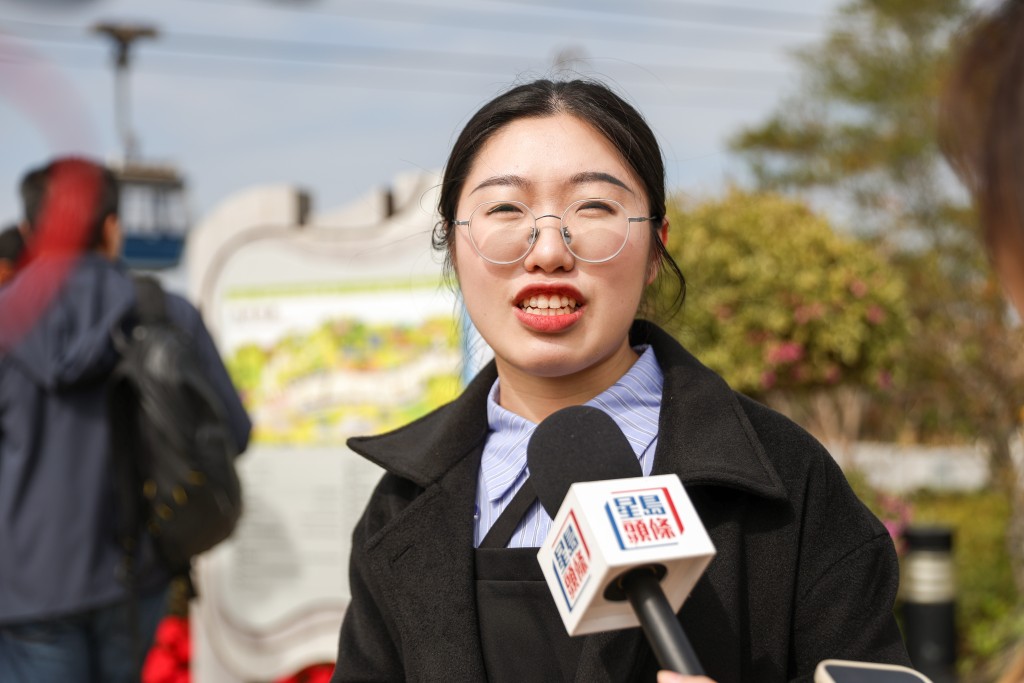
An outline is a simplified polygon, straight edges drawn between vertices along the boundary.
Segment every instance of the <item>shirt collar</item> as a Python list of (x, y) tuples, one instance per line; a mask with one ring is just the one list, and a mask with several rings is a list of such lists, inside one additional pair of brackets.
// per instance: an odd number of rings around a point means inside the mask
[[(642, 456), (656, 437), (664, 376), (651, 346), (634, 347), (641, 355), (630, 369), (612, 386), (585, 404), (602, 410), (610, 415), (626, 436), (638, 458)], [(505, 495), (527, 470), (527, 445), (537, 425), (499, 405), (500, 380), (495, 380), (487, 396), (487, 416), (490, 433), (481, 460), (481, 477), (487, 500), (494, 501)]]

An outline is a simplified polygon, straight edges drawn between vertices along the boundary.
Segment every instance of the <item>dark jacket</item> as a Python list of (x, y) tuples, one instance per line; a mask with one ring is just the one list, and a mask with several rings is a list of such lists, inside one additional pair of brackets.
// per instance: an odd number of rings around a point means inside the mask
[[(882, 524), (860, 503), (827, 450), (790, 420), (735, 392), (659, 328), (638, 321), (631, 334), (632, 343), (651, 343), (665, 375), (654, 474), (678, 473), (716, 545), (717, 555), (681, 610), (680, 619), (708, 675), (720, 683), (810, 680), (817, 662), (828, 657), (910, 664), (892, 613), (899, 572), (893, 543)], [(484, 399), (496, 376), (493, 363), (482, 371), (457, 400), (400, 429), (382, 436), (350, 439), (350, 447), (387, 470), (354, 532), (350, 571), (351, 602), (343, 624), (334, 681), (485, 681), (474, 594), (473, 508), (481, 446), (488, 433)], [(577, 682), (651, 680), (650, 651), (639, 628), (586, 636)]]
[[(134, 283), (119, 267), (94, 253), (77, 258), (39, 256), (0, 292), (0, 547), (0, 624), (40, 620), (109, 604), (127, 598), (126, 588), (118, 578), (122, 553), (115, 537), (115, 509), (107, 427), (106, 380), (117, 359), (111, 335), (115, 327), (127, 325), (135, 299)], [(238, 443), (245, 447), (251, 425), (197, 310), (178, 295), (167, 294), (167, 316), (192, 338), (207, 374), (226, 405)], [(170, 579), (146, 543), (139, 574), (141, 590), (156, 589)], [(59, 282), (51, 301), (46, 288)]]

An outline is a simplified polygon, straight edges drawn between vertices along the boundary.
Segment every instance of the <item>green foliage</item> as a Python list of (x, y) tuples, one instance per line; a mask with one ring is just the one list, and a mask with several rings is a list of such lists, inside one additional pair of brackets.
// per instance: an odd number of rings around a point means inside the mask
[(841, 207), (846, 230), (873, 237), (890, 255), (890, 264), (908, 284), (907, 301), (915, 337), (902, 362), (908, 384), (869, 406), (866, 425), (873, 437), (920, 440), (984, 440), (991, 445), (996, 468), (1006, 464), (1005, 440), (1017, 423), (1024, 396), (1024, 370), (1020, 358), (1024, 336), (1007, 315), (1005, 303), (988, 266), (965, 193), (955, 191), (937, 143), (937, 104), (948, 62), (951, 36), (967, 16), (972, 4), (966, 0), (852, 0), (843, 7), (826, 40), (799, 53), (805, 78), (803, 87), (767, 121), (735, 136), (734, 148), (748, 162), (760, 188), (800, 193), (812, 191), (832, 207)]
[[(1006, 531), (1011, 512), (1010, 502), (1003, 491), (989, 490), (972, 493), (943, 493), (920, 491), (905, 497), (902, 502), (911, 509), (910, 520), (912, 524), (938, 524), (951, 527), (954, 535), (954, 561), (957, 591), (958, 667), (965, 680), (991, 680), (991, 671), (1000, 668), (1000, 656), (1024, 636), (1024, 602), (1016, 587), (1007, 546)], [(872, 490), (857, 473), (851, 473), (850, 480), (861, 499), (883, 520), (892, 515), (893, 498)]]
[(673, 237), (668, 248), (688, 278), (688, 300), (684, 315), (669, 327), (702, 361), (723, 375), (734, 388), (754, 396), (770, 390), (796, 392), (842, 384), (887, 388), (900, 370), (899, 362), (907, 336), (904, 286), (878, 254), (867, 243), (837, 234), (823, 217), (812, 212), (805, 204), (773, 194), (751, 194), (733, 188), (724, 197), (693, 204), (676, 203), (669, 211)]
[(954, 275), (948, 261), (953, 257), (966, 262), (968, 255), (952, 255), (949, 249), (893, 255), (893, 267), (905, 277), (910, 294), (908, 303), (917, 333), (904, 361), (910, 381), (873, 407), (881, 416), (875, 438), (908, 438), (917, 442), (984, 441), (991, 445), (995, 470), (1007, 465), (1006, 441), (1017, 427), (1020, 407), (1024, 401), (1024, 331), (1007, 318), (1007, 305), (1001, 288), (990, 272), (983, 276)]
[(936, 137), (936, 104), (948, 58), (948, 42), (952, 31), (966, 16), (970, 4), (962, 0), (854, 0), (843, 7), (826, 41), (798, 52), (805, 79), (804, 88), (781, 107), (767, 122), (735, 136), (733, 146), (748, 162), (761, 187), (775, 189), (828, 188), (858, 214), (853, 224), (858, 229), (891, 238), (907, 231), (923, 231), (934, 237), (961, 239), (964, 226), (946, 206), (951, 202), (940, 189), (944, 172)]
[[(992, 446), (992, 472), (1008, 472), (1007, 438), (1017, 426), (1024, 397), (1024, 333), (1007, 314), (1006, 304), (987, 264), (965, 192), (957, 192), (939, 151), (937, 133), (938, 100), (949, 58), (950, 40), (975, 3), (965, 0), (850, 0), (836, 17), (826, 40), (799, 53), (804, 75), (802, 86), (766, 121), (736, 135), (732, 147), (746, 160), (759, 188), (813, 197), (842, 217), (844, 230), (873, 238), (886, 251), (890, 266), (905, 283), (912, 339), (901, 362), (906, 382), (890, 394), (876, 395), (867, 418), (874, 437), (937, 441), (955, 439), (986, 442)], [(1011, 564), (1024, 587), (1024, 547), (1005, 543), (1006, 529), (1024, 526), (1020, 512), (1006, 505), (1013, 478), (995, 476), (992, 492), (968, 496), (914, 496), (915, 521), (944, 521), (957, 526), (962, 661), (970, 680), (992, 680), (981, 673), (981, 663), (1022, 633), (1024, 609), (1011, 581)]]

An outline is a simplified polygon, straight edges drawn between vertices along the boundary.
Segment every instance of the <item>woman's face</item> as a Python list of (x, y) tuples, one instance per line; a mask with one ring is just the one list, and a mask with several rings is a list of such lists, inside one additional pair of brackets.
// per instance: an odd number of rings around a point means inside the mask
[(487, 141), (474, 161), (459, 198), (457, 219), (466, 221), (481, 202), (518, 201), (532, 209), (541, 232), (527, 257), (511, 265), (495, 265), (481, 258), (472, 246), (466, 226), (456, 227), (454, 263), (462, 294), (471, 320), (494, 352), (502, 378), (512, 375), (546, 378), (607, 373), (609, 385), (630, 367), (636, 357), (627, 340), (644, 289), (657, 273), (651, 258), (650, 223), (631, 223), (627, 244), (617, 256), (605, 263), (588, 263), (576, 259), (561, 239), (559, 218), (539, 218), (550, 214), (559, 217), (574, 200), (605, 197), (621, 204), (630, 218), (650, 215), (643, 186), (610, 142), (587, 123), (566, 113), (546, 117), (519, 119), (507, 125)]

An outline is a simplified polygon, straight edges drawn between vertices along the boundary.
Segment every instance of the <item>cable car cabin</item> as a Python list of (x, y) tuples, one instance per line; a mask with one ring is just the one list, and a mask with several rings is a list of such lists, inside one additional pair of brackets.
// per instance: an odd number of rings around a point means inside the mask
[(179, 263), (189, 225), (188, 210), (183, 177), (173, 167), (131, 162), (112, 168), (120, 183), (120, 215), (124, 239), (123, 258), (127, 266), (134, 269), (158, 269), (174, 267)]

